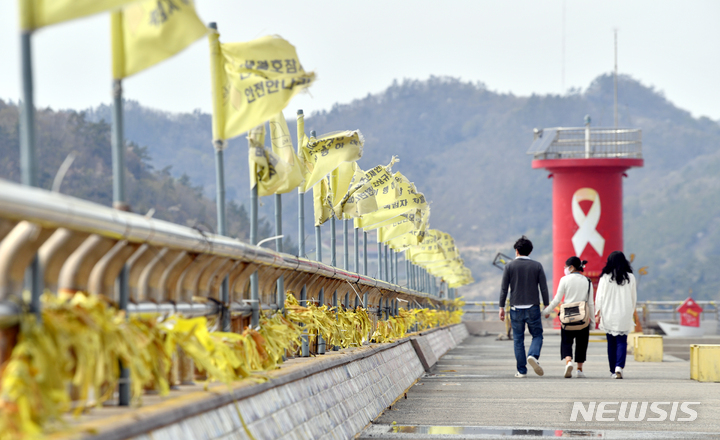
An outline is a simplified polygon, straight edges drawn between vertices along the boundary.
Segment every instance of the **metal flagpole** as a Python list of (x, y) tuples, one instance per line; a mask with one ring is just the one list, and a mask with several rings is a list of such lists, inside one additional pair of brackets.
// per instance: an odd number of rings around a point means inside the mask
[(331, 266), (335, 267), (337, 266), (336, 255), (336, 227), (335, 218), (333, 214), (330, 219), (331, 233), (330, 254), (331, 252)]
[[(315, 228), (316, 256), (316, 260), (319, 262), (322, 262), (322, 247), (321, 226), (318, 224)], [(326, 350), (326, 342), (322, 336), (318, 333), (318, 354), (325, 354)], [(324, 302), (325, 302), (324, 287), (320, 289), (318, 301), (319, 302), (319, 306), (323, 306)]]
[[(125, 190), (125, 172), (126, 166), (124, 154), (125, 150), (124, 138), (123, 95), (121, 72), (122, 66), (113, 64), (113, 74), (112, 95), (113, 101), (111, 135), (111, 150), (113, 181), (113, 207), (118, 210), (129, 211), (129, 206), (126, 199)], [(118, 305), (120, 310), (126, 311), (129, 300), (129, 291), (128, 268), (124, 264), (116, 280), (116, 289), (118, 293)], [(118, 387), (118, 406), (129, 406), (131, 398), (130, 377), (130, 371), (120, 362), (120, 377)], [(121, 13), (112, 13), (111, 18), (112, 34), (111, 49), (113, 53), (123, 50), (122, 32), (118, 28), (121, 24)]]
[[(226, 145), (225, 141), (221, 137), (221, 132), (215, 133), (220, 138), (212, 140), (215, 153), (216, 181), (216, 198), (217, 232), (218, 235), (226, 235), (225, 179), (224, 172), (224, 149)], [(228, 275), (223, 280), (220, 287), (220, 299), (223, 305), (223, 309), (221, 317), (221, 325), (223, 331), (230, 331), (231, 325), (231, 318), (229, 310), (230, 302), (229, 296)], [(216, 73), (220, 62), (217, 58), (211, 59), (211, 70), (213, 73), (213, 81), (216, 82)], [(217, 31), (218, 28), (216, 22), (210, 22), (208, 27)], [(219, 57), (218, 53), (211, 53), (211, 57)]]
[[(309, 350), (309, 337), (305, 329), (301, 338), (301, 357), (310, 357)], [(306, 307), (307, 303), (307, 286), (303, 285), (301, 289), (300, 296), (300, 304)]]
[[(305, 229), (304, 222), (305, 218), (304, 211), (304, 192), (302, 187), (298, 187), (298, 257), (305, 257)], [(298, 158), (303, 157), (301, 151), (304, 134), (304, 114), (302, 109), (298, 109), (296, 122), (297, 126), (297, 137), (298, 141), (297, 152)], [(309, 356), (309, 338), (307, 334), (307, 329), (303, 333), (301, 340), (301, 353), (303, 357)], [(301, 292), (301, 300), (307, 286), (303, 285)], [(300, 302), (301, 305), (306, 306), (306, 303)]]
[[(336, 313), (336, 322), (339, 318), (339, 315), (337, 314), (338, 306), (338, 293), (337, 289), (336, 289), (333, 294), (332, 299), (332, 305), (335, 309)], [(339, 351), (339, 347), (335, 345), (334, 345), (332, 349), (334, 351)]]
[(391, 282), (391, 277), (389, 261), (388, 249), (388, 245), (384, 244), (386, 245), (383, 245), (384, 249), (384, 257), (385, 271), (384, 273), (386, 277), (385, 281)]
[(392, 249), (389, 249), (389, 247), (386, 243), (385, 248), (386, 255), (388, 258), (389, 268), (389, 272), (390, 276), (388, 281), (392, 283), (395, 283), (395, 279), (396, 275), (394, 269), (394, 262), (393, 253)]
[(399, 271), (398, 262), (398, 253), (393, 249), (391, 251), (394, 256), (394, 263), (395, 267), (394, 271), (395, 275), (395, 284), (399, 285), (400, 283)]
[(359, 228), (354, 228), (354, 269), (355, 273), (359, 273), (360, 272), (359, 265)]
[[(367, 276), (368, 274), (368, 265), (367, 244), (367, 235), (368, 235), (366, 231), (363, 231), (363, 275)], [(367, 307), (367, 303), (365, 300), (365, 307)]]
[(405, 283), (408, 288), (412, 289), (410, 274), (410, 264), (409, 260), (405, 259), (405, 273), (406, 283)]
[[(318, 339), (318, 354), (325, 354), (326, 352), (326, 342), (323, 337), (322, 337), (319, 333), (317, 337)], [(319, 293), (318, 302), (320, 307), (324, 306), (325, 299), (324, 292), (324, 288), (321, 288)]]
[[(215, 149), (216, 182), (217, 230), (218, 235), (226, 235), (225, 187), (224, 170), (224, 141), (220, 140), (216, 140), (213, 142)], [(230, 331), (229, 296), (228, 276), (226, 275), (220, 287), (220, 298), (224, 307), (229, 309), (222, 315), (222, 325), (223, 331)], [(257, 186), (254, 191), (257, 195)]]
[[(253, 246), (257, 244), (258, 230), (258, 189), (257, 184), (251, 189), (251, 198), (250, 221), (251, 225), (250, 232), (250, 242)], [(251, 326), (256, 327), (259, 323), (259, 276), (257, 270), (251, 275), (250, 281), (251, 283), (251, 303), (252, 309)], [(255, 170), (251, 170), (251, 172), (255, 172)]]
[(322, 260), (322, 247), (321, 226), (316, 224), (315, 229), (315, 234), (316, 256), (316, 260), (319, 262), (323, 261)]
[[(124, 148), (123, 110), (122, 97), (122, 79), (114, 79), (113, 84), (113, 104), (111, 138), (111, 145), (113, 180), (113, 207), (120, 210), (129, 211), (125, 198), (125, 189), (124, 185), (125, 171)], [(118, 406), (129, 406), (131, 398), (130, 379), (130, 370), (121, 364), (118, 394)], [(123, 265), (116, 281), (116, 286), (119, 298), (119, 309), (126, 311), (129, 300), (129, 291), (127, 266)]]
[[(298, 257), (305, 257), (305, 247), (304, 206), (304, 194), (303, 190), (300, 186), (298, 189)], [(301, 149), (302, 138), (304, 137), (304, 114), (302, 108), (297, 111), (297, 125), (298, 147), (298, 157), (303, 157)]]
[[(343, 269), (348, 272), (349, 269), (349, 235), (348, 220), (342, 220), (343, 224)], [(347, 302), (345, 305), (347, 306)]]
[(378, 241), (377, 245), (377, 249), (378, 271), (378, 275), (377, 275), (379, 280), (384, 280), (383, 273), (382, 252), (382, 245), (383, 244)]
[[(283, 252), (282, 233), (282, 194), (275, 194), (274, 200), (275, 202), (275, 234), (278, 238), (276, 240), (276, 252)], [(284, 314), (285, 291), (284, 288), (284, 279), (283, 275), (280, 275), (277, 281), (277, 287), (276, 298), (278, 310)]]
[[(22, 29), (21, 34), (21, 52), (22, 98), (20, 109), (20, 148), (21, 180), (24, 185), (38, 187), (37, 161), (35, 147), (35, 119), (34, 96), (32, 65), (32, 50), (31, 46), (32, 30)], [(36, 315), (38, 322), (41, 318), (41, 309), (40, 298), (43, 288), (43, 279), (37, 254), (36, 253), (26, 273), (27, 288), (31, 293), (30, 311)], [(20, 8), (30, 8), (30, 2), (20, 2)], [(23, 11), (21, 15), (27, 13)]]

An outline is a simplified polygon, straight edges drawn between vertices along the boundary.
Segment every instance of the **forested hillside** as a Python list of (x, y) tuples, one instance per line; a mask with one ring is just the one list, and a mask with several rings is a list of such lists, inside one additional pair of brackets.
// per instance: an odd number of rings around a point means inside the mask
[[(112, 206), (112, 178), (110, 136), (110, 126), (104, 121), (93, 122), (88, 120), (84, 112), (43, 110), (37, 111), (37, 153), (39, 169), (39, 186), (49, 190), (61, 164), (72, 152), (76, 157), (65, 177), (60, 188), (62, 193)], [(148, 148), (129, 141), (126, 150), (127, 171), (126, 176), (127, 198), (133, 212), (144, 214), (154, 208), (154, 217), (215, 233), (216, 217), (215, 202), (204, 195), (202, 185), (191, 181), (187, 174), (182, 173), (174, 178), (172, 174), (170, 165), (155, 170)], [(0, 178), (20, 182), (18, 106), (0, 100)], [(238, 201), (231, 200), (228, 205), (228, 231), (231, 236), (246, 239), (249, 233), (248, 213)], [(263, 220), (260, 230), (262, 236), (270, 235), (270, 225)]]
[[(520, 234), (527, 234), (537, 245), (533, 256), (543, 262), (550, 274), (551, 256), (551, 182), (544, 171), (532, 170), (527, 152), (534, 127), (581, 126), (585, 115), (590, 114), (593, 126), (611, 126), (613, 121), (612, 76), (602, 75), (584, 91), (577, 90), (564, 96), (550, 95), (517, 96), (492, 92), (483, 85), (449, 78), (395, 82), (383, 92), (318, 112), (305, 108), (307, 133), (359, 128), (367, 138), (361, 168), (388, 163), (394, 154), (401, 159), (395, 167), (415, 182), (431, 203), (431, 226), (455, 235), (477, 283), (462, 290), (469, 297), (496, 298), (501, 273), (489, 264), (496, 252), (512, 253), (511, 244)], [(661, 92), (628, 77), (619, 78), (620, 126), (642, 128), (645, 168), (630, 170), (625, 181), (625, 251), (636, 254), (635, 267), (649, 266), (649, 274), (640, 279), (640, 297), (646, 299), (683, 298), (691, 288), (696, 299), (719, 299), (720, 273), (712, 266), (720, 251), (720, 123), (706, 118), (695, 118), (666, 99)], [(185, 185), (184, 196), (196, 198), (205, 211), (175, 221), (186, 223), (198, 218), (214, 226), (214, 161), (210, 138), (210, 116), (197, 111), (190, 114), (174, 114), (147, 109), (135, 102), (126, 102), (126, 138), (145, 149), (132, 145), (136, 166), (132, 179), (150, 178), (148, 188)], [(71, 112), (54, 113), (54, 120), (40, 123), (64, 131), (61, 151), (42, 159), (53, 163), (44, 173), (45, 187), (72, 145), (88, 145), (90, 155), (68, 179), (64, 191), (110, 203), (108, 128), (99, 121), (109, 121), (109, 107), (101, 106), (84, 115)], [(247, 142), (241, 138), (233, 140), (226, 151), (228, 199), (248, 206)], [(284, 195), (284, 226), (286, 234), (297, 240), (296, 193)], [(168, 208), (179, 205), (155, 195), (132, 203), (139, 212), (155, 203), (169, 207), (156, 213), (174, 219)], [(2, 175), (14, 178), (12, 158), (2, 157)], [(0, 141), (4, 145), (13, 125), (4, 121)], [(272, 200), (266, 197), (260, 212), (271, 216)], [(311, 196), (306, 199), (306, 213), (312, 209)], [(312, 240), (308, 240), (308, 253), (314, 252)], [(82, 182), (98, 182), (88, 189)], [(306, 235), (313, 233), (309, 221)], [(295, 114), (291, 106), (285, 115)]]

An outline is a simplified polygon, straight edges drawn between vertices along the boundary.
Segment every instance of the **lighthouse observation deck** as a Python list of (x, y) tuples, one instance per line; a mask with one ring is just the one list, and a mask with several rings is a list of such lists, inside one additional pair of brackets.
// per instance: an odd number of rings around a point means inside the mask
[(569, 128), (559, 127), (534, 130), (534, 141), (526, 154), (533, 155), (534, 160), (559, 159), (621, 158), (634, 159), (642, 159), (642, 133), (640, 129), (617, 128), (592, 128), (587, 126)]

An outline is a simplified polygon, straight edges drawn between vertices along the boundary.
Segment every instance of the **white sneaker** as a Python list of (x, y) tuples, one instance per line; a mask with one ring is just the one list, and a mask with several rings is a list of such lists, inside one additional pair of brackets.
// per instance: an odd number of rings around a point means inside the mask
[(616, 379), (617, 377), (618, 376), (614, 373), (612, 374), (611, 375), (611, 379)]
[(535, 357), (531, 356), (527, 357), (527, 362), (533, 369), (538, 376), (543, 376), (544, 372), (538, 361)]
[(516, 378), (526, 378), (527, 376), (527, 374), (523, 374), (519, 372), (516, 372), (515, 375)]
[(623, 374), (622, 376), (623, 371), (622, 368), (618, 367), (616, 367), (614, 375), (615, 380), (616, 379), (623, 379)]
[(571, 378), (572, 376), (573, 366), (572, 362), (567, 362), (565, 369), (564, 377), (567, 378)]
[(587, 378), (582, 370), (578, 370), (577, 372), (576, 370), (576, 378)]

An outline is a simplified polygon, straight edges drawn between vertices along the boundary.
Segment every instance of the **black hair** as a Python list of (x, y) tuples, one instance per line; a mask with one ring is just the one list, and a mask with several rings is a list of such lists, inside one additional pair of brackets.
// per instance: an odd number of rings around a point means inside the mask
[(577, 256), (573, 256), (569, 258), (568, 258), (565, 263), (566, 266), (572, 266), (575, 270), (577, 272), (584, 272), (584, 268), (585, 266), (588, 262), (587, 260), (583, 260), (581, 261)]
[(516, 241), (513, 247), (522, 256), (529, 256), (533, 249), (533, 245), (531, 241), (524, 235)]
[(634, 273), (630, 264), (623, 253), (619, 251), (614, 251), (608, 256), (606, 264), (602, 271), (602, 275), (609, 274), (611, 275), (611, 280), (615, 282), (619, 285), (623, 285), (630, 279), (628, 273)]

